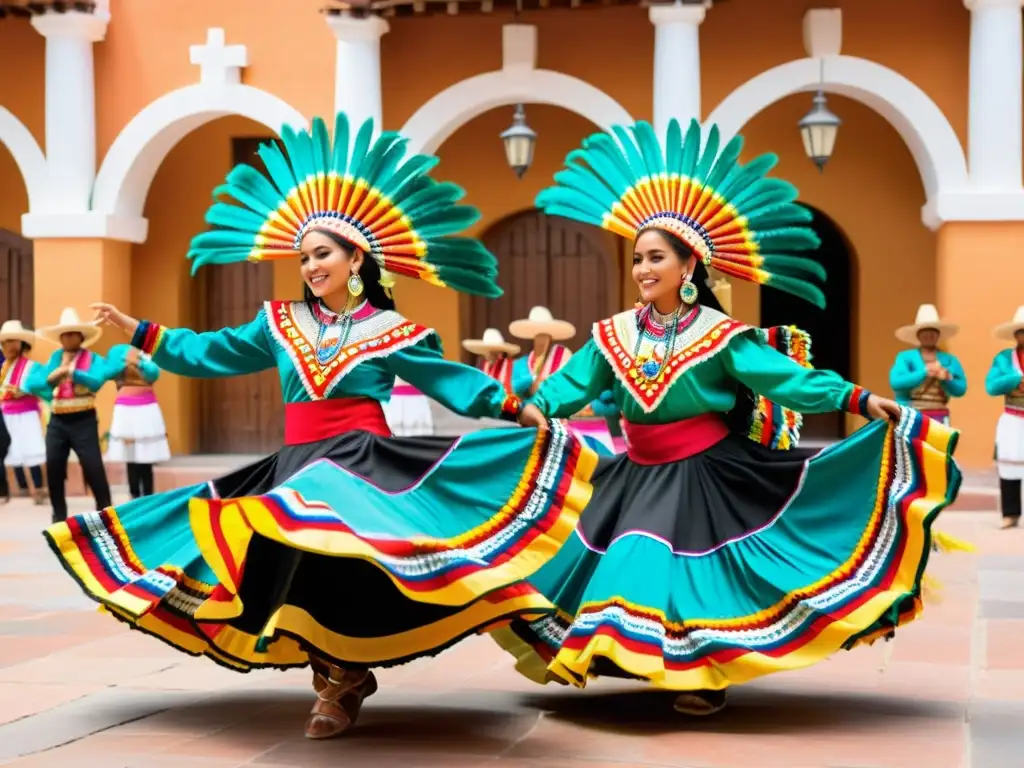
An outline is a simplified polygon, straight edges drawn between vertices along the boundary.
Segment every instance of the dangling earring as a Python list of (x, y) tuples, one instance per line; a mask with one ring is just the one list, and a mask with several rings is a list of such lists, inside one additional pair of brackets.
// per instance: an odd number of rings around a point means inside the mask
[(347, 283), (348, 291), (352, 297), (357, 297), (361, 296), (364, 290), (364, 284), (362, 280), (356, 272), (353, 272), (350, 276)]
[(698, 290), (695, 284), (691, 280), (689, 275), (684, 277), (683, 282), (679, 290), (679, 296), (683, 303), (687, 305), (692, 305), (698, 302)]

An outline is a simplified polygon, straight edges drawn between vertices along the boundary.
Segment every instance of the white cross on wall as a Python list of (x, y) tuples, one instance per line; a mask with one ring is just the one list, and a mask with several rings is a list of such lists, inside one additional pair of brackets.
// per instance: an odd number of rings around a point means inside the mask
[(248, 65), (247, 47), (243, 45), (225, 46), (225, 31), (221, 28), (208, 28), (206, 44), (190, 46), (190, 62), (200, 66), (200, 83), (240, 83), (240, 70)]

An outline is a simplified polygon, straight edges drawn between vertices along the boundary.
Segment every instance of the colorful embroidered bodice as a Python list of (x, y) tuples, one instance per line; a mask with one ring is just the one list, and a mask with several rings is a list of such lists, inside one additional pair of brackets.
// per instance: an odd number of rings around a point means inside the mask
[(675, 332), (659, 326), (645, 310), (629, 310), (595, 324), (591, 340), (575, 354), (569, 364), (542, 384), (532, 401), (549, 417), (565, 417), (608, 388), (626, 420), (640, 424), (669, 423), (710, 412), (727, 413), (735, 406), (739, 383), (783, 406), (802, 413), (823, 413), (841, 409), (862, 414), (868, 393), (832, 372), (805, 367), (767, 345), (763, 332), (707, 307), (695, 307), (680, 318)]
[(894, 399), (901, 404), (908, 405), (921, 409), (927, 407), (941, 409), (946, 407), (950, 398), (963, 396), (967, 390), (967, 380), (959, 360), (949, 352), (940, 351), (936, 352), (936, 361), (953, 376), (948, 382), (928, 377), (925, 359), (919, 349), (909, 349), (899, 352), (890, 373), (890, 384), (894, 393)]
[(63, 350), (56, 350), (45, 365), (36, 366), (29, 375), (27, 386), (28, 390), (45, 401), (52, 403), (52, 413), (57, 414), (66, 414), (95, 409), (95, 394), (109, 379), (106, 360), (100, 355), (88, 349), (82, 349), (77, 352), (72, 365), (72, 375), (70, 379), (66, 378), (54, 387), (49, 384), (46, 379), (62, 364)]
[(5, 360), (0, 368), (0, 410), (6, 413), (16, 413), (28, 410), (38, 410), (39, 404), (39, 398), (27, 390), (27, 384), (31, 374), (39, 365), (22, 354), (12, 360)]
[(474, 368), (444, 359), (441, 344), (433, 330), (408, 320), (394, 311), (375, 309), (366, 302), (348, 318), (327, 317), (302, 302), (268, 301), (253, 321), (238, 327), (200, 333), (187, 329), (169, 329), (143, 320), (131, 343), (150, 355), (157, 367), (175, 374), (194, 377), (219, 377), (244, 375), (276, 367), (286, 403), (337, 398), (371, 398), (380, 402), (388, 402), (397, 376), (456, 413), (472, 417), (507, 415), (518, 407), (518, 400), (508, 395), (500, 383)]

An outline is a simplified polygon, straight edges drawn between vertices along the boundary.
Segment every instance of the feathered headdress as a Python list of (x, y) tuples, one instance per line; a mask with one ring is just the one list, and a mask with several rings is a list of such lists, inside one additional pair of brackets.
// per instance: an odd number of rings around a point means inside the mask
[(345, 113), (336, 115), (333, 143), (322, 118), (314, 118), (311, 131), (283, 127), (281, 134), (284, 152), (275, 144), (262, 145), (258, 150), (270, 177), (245, 164), (234, 167), (213, 197), (227, 196), (241, 205), (217, 202), (208, 210), (205, 220), (216, 228), (194, 237), (189, 253), (193, 275), (202, 265), (264, 260), (296, 255), (304, 235), (313, 228), (331, 231), (373, 258), (381, 268), (383, 285), (390, 286), (392, 274), (421, 279), (429, 283), (487, 297), (499, 297), (496, 259), (477, 239), (452, 236), (475, 223), (481, 216), (475, 207), (457, 204), (465, 192), (453, 183), (436, 181), (428, 175), (439, 159), (419, 154), (406, 158), (406, 139), (390, 131), (372, 141), (373, 120), (364, 121), (350, 147), (350, 125)]
[(789, 254), (819, 247), (820, 239), (805, 223), (813, 218), (809, 210), (794, 203), (799, 193), (791, 183), (766, 176), (778, 161), (775, 155), (765, 154), (742, 166), (738, 161), (743, 139), (737, 135), (720, 150), (719, 128), (712, 126), (702, 152), (700, 123), (693, 119), (684, 139), (678, 121), (669, 122), (664, 153), (650, 124), (640, 121), (629, 129), (615, 125), (612, 135), (596, 132), (567, 157), (566, 168), (555, 175), (556, 185), (539, 193), (535, 204), (545, 212), (598, 226), (633, 240), (649, 227), (671, 231), (689, 246), (705, 266), (731, 276), (788, 291), (824, 309), (825, 297), (815, 281), (824, 282), (825, 271), (817, 261)]

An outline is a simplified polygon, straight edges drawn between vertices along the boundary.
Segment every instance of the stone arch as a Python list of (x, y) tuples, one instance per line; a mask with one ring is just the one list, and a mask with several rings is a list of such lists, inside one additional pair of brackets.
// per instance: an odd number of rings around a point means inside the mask
[(818, 88), (854, 99), (872, 108), (893, 125), (908, 147), (919, 169), (928, 202), (941, 195), (963, 192), (968, 184), (967, 163), (962, 145), (948, 120), (932, 99), (918, 86), (894, 70), (866, 59), (847, 56), (826, 57), (823, 82), (821, 60), (806, 58), (777, 66), (751, 79), (729, 94), (708, 116), (707, 123), (717, 123), (725, 139), (739, 133), (747, 122), (768, 106), (793, 93), (813, 91)]
[(27, 127), (15, 115), (0, 105), (0, 142), (8, 148), (23, 178), (26, 188), (30, 211), (43, 210), (45, 206), (47, 176), (46, 159), (39, 145)]
[(223, 116), (239, 115), (260, 123), (277, 133), (286, 124), (308, 129), (308, 121), (299, 111), (278, 97), (254, 87), (234, 84), (214, 85), (198, 84), (174, 91), (154, 101), (136, 115), (117, 137), (104, 159), (94, 186), (93, 210), (102, 214), (141, 217), (150, 185), (159, 167), (170, 151), (184, 136), (201, 126)]
[(634, 121), (625, 108), (602, 90), (576, 77), (549, 70), (508, 68), (470, 77), (438, 93), (420, 107), (403, 126), (402, 133), (410, 138), (409, 152), (431, 154), (460, 127), (474, 118), (494, 108), (521, 103), (537, 103), (554, 105), (575, 112), (605, 130), (616, 124), (628, 124)]

